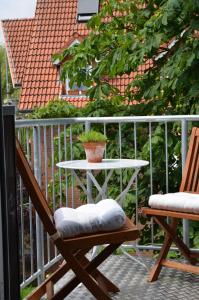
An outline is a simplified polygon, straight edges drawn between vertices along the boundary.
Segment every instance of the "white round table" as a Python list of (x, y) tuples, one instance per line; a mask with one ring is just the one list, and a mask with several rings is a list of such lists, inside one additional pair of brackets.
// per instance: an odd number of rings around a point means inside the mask
[[(89, 179), (90, 179), (95, 186), (99, 192), (99, 194), (96, 199), (98, 201), (101, 195), (102, 199), (106, 198), (106, 194), (107, 186), (109, 180), (114, 170), (119, 169), (135, 169), (126, 187), (115, 200), (121, 202), (125, 197), (125, 196), (134, 182), (136, 178), (141, 167), (148, 166), (149, 162), (144, 160), (130, 159), (104, 159), (99, 163), (90, 163), (86, 160), (79, 160), (65, 161), (57, 163), (57, 167), (71, 170), (72, 173), (77, 180), (78, 184), (80, 185), (87, 196), (89, 203), (93, 203), (92, 193), (91, 188), (86, 188), (77, 174), (75, 170), (85, 170)], [(96, 170), (109, 170), (109, 171), (101, 188), (92, 172)]]

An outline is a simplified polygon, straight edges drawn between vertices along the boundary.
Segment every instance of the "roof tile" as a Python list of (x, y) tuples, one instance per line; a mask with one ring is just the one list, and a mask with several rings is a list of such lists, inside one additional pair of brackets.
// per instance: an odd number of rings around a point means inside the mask
[(32, 30), (32, 26), (34, 21), (33, 19), (18, 19), (14, 20), (2, 20), (2, 26), (4, 34), (7, 52), (8, 58), (11, 74), (12, 82), (14, 86), (20, 84), (21, 84), (23, 75), (26, 57), (28, 52), (31, 35)]
[[(6, 41), (6, 45), (13, 84), (22, 84), (22, 89), (19, 106), (19, 109), (29, 109), (43, 105), (47, 103), (51, 100), (60, 95), (61, 85), (58, 79), (59, 71), (52, 63), (52, 54), (56, 53), (65, 47), (67, 47), (76, 39), (82, 40), (89, 32), (84, 23), (77, 23), (77, 0), (37, 0), (36, 10), (34, 19), (14, 20), (7, 20), (3, 21), (3, 28)], [(126, 74), (120, 77), (110, 80), (111, 84), (115, 85), (123, 94), (126, 87), (135, 78), (135, 72), (129, 75)], [(79, 107), (83, 107), (90, 100), (84, 96), (68, 96), (63, 99)], [(139, 74), (145, 70), (148, 66), (140, 66)]]

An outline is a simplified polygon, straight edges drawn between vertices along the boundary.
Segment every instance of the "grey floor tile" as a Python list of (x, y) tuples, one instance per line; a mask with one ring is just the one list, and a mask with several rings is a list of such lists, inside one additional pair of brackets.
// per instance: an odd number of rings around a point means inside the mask
[[(113, 255), (104, 262), (100, 268), (104, 274), (114, 282), (120, 289), (120, 293), (112, 297), (113, 300), (181, 300), (199, 300), (199, 276), (194, 275), (174, 270), (164, 268), (160, 275), (159, 280), (153, 283), (147, 283), (147, 276), (148, 272), (146, 268), (141, 265), (137, 262), (131, 260), (124, 255)], [(95, 299), (86, 289), (83, 285), (80, 285), (65, 299), (70, 300), (93, 300)], [(61, 279), (57, 284), (56, 289), (60, 288), (73, 276), (72, 272)], [(153, 261), (149, 259), (143, 258), (142, 261), (149, 267), (153, 265)]]

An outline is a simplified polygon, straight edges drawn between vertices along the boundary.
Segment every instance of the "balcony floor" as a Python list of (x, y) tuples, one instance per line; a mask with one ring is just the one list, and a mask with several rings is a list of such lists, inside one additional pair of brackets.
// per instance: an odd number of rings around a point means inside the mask
[[(194, 275), (166, 268), (163, 269), (158, 281), (151, 283), (147, 283), (147, 276), (148, 272), (145, 267), (123, 255), (113, 255), (103, 263), (100, 269), (120, 288), (120, 293), (119, 293), (111, 298), (115, 300), (149, 300), (147, 299), (156, 300), (172, 300), (176, 299), (185, 300), (194, 300), (199, 299), (199, 276)], [(83, 285), (79, 285), (67, 298), (67, 300), (80, 300), (84, 299), (89, 300), (93, 300), (94, 298), (85, 288)], [(58, 289), (63, 286), (66, 281), (73, 274), (70, 274), (61, 279), (57, 285)], [(153, 260), (146, 258), (142, 258), (142, 261), (150, 268), (154, 262)]]

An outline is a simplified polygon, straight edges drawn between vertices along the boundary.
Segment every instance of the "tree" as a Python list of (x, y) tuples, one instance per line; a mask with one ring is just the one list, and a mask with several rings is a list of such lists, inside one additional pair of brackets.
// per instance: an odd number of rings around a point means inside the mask
[[(79, 85), (83, 84), (89, 87), (88, 91), (89, 97), (97, 99), (110, 97), (116, 100), (137, 100), (137, 105), (132, 108), (132, 112), (150, 114), (182, 114), (199, 112), (199, 68), (199, 0), (193, 0), (111, 0), (103, 0), (101, 12), (91, 19), (88, 26), (91, 31), (88, 37), (80, 44), (64, 50), (62, 54), (57, 55), (62, 63), (62, 79), (69, 75), (71, 86), (75, 82)], [(147, 62), (151, 62), (149, 68), (137, 76), (127, 87), (123, 95), (115, 88), (109, 84), (109, 79), (126, 73), (137, 72), (139, 67)], [(85, 73), (86, 66), (92, 66), (89, 71)]]
[(0, 61), (1, 69), (2, 85), (2, 93), (3, 99), (5, 98), (6, 94), (6, 73), (5, 58), (5, 48), (2, 46), (0, 46)]
[[(2, 92), (3, 100), (6, 101), (7, 95), (7, 89), (6, 84), (7, 86), (6, 77), (6, 51), (4, 46), (0, 45), (0, 62), (1, 68), (2, 86)], [(11, 96), (18, 99), (19, 90), (14, 90), (14, 89), (11, 84), (9, 84), (9, 91), (9, 96)], [(9, 83), (11, 82), (11, 78), (9, 68), (8, 70), (8, 81)]]

